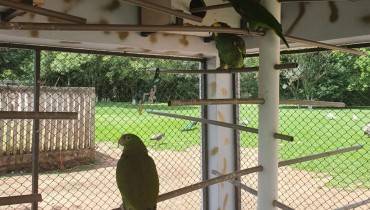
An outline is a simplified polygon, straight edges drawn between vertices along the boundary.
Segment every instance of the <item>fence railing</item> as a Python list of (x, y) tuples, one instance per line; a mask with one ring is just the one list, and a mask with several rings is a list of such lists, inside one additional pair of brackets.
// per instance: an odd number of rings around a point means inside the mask
[[(94, 155), (95, 127), (94, 125), (95, 101), (95, 88), (79, 88), (41, 87), (40, 112), (78, 112), (78, 120), (40, 120), (40, 167), (47, 169), (64, 166), (74, 162), (89, 161), (93, 159)], [(32, 126), (33, 120), (12, 120), (0, 119), (0, 172), (18, 169), (29, 166), (31, 162)], [(26, 86), (0, 86), (0, 111), (33, 111), (33, 88)]]

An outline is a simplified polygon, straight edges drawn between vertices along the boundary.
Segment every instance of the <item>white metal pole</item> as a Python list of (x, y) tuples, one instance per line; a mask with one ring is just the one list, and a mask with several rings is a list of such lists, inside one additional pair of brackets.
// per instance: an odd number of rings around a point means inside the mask
[[(229, 173), (235, 171), (235, 156), (234, 133), (234, 129), (226, 128), (214, 125), (208, 125), (207, 145), (208, 169), (207, 167), (209, 179), (216, 176), (212, 174), (212, 170), (217, 170), (223, 173)], [(236, 192), (235, 187), (231, 184), (227, 182), (215, 185), (209, 187), (208, 196), (208, 210), (214, 210), (222, 209), (235, 210), (236, 208)], [(232, 75), (230, 74), (215, 74), (207, 76), (207, 95), (209, 99), (222, 98), (231, 98), (233, 93)], [(207, 111), (208, 115), (208, 119), (226, 122), (233, 123), (233, 105), (209, 105)], [(214, 68), (218, 67), (219, 59), (215, 57), (216, 58), (209, 59), (207, 63), (208, 68)]]
[[(274, 70), (274, 65), (280, 62), (280, 40), (272, 30), (268, 30), (266, 34), (260, 41), (260, 61), (259, 84), (259, 97), (265, 99), (265, 103), (263, 105), (259, 105), (259, 135), (258, 158), (259, 165), (263, 166), (263, 171), (258, 174), (258, 189), (257, 210), (268, 210), (277, 209), (273, 205), (273, 201), (278, 199), (278, 153), (277, 142), (272, 135), (277, 132), (278, 128), (279, 114), (279, 71)], [(278, 1), (268, 0), (263, 0), (262, 3), (279, 21), (281, 14), (281, 6)]]

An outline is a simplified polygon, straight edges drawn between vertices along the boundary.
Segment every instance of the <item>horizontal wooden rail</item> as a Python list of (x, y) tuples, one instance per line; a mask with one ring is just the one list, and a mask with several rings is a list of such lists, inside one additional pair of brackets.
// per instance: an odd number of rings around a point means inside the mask
[[(218, 74), (237, 73), (243, 73), (258, 72), (259, 70), (259, 66), (257, 66), (253, 67), (238, 68), (232, 69), (220, 69), (200, 70), (160, 70), (160, 73), (179, 74)], [(277, 70), (280, 70), (292, 68), (297, 68), (298, 66), (298, 64), (294, 63), (288, 63), (284, 64), (277, 64), (273, 67)]]
[(264, 104), (265, 102), (265, 100), (264, 99), (256, 98), (251, 98), (249, 99), (199, 99), (179, 100), (172, 100), (168, 102), (168, 106), (185, 106), (194, 105), (214, 105), (231, 104), (235, 105), (240, 104)]
[(286, 34), (286, 39), (293, 42), (296, 42), (312, 46), (319, 47), (332, 50), (335, 50), (348, 53), (355, 55), (361, 56), (363, 55), (367, 55), (367, 53), (362, 51), (345, 47), (335, 46), (337, 45), (328, 44), (321, 42), (311, 40), (297, 37), (291, 36), (287, 36)]
[(177, 17), (194, 21), (198, 22), (202, 22), (203, 18), (189, 14), (176, 10), (151, 2), (150, 2), (143, 0), (124, 0), (124, 1), (138, 6), (144, 8), (170, 15), (173, 15)]
[[(264, 104), (265, 100), (264, 99), (256, 98), (242, 98), (238, 99), (198, 99), (176, 100), (172, 100), (168, 102), (168, 106), (181, 106), (202, 105), (215, 105), (230, 104), (234, 105), (243, 104)], [(327, 107), (332, 107), (341, 108), (346, 107), (346, 104), (342, 102), (334, 102), (322, 101), (300, 100), (281, 100), (279, 105), (295, 105), (306, 106)]]
[[(258, 196), (258, 191), (243, 184), (239, 181), (235, 180), (228, 180), (228, 182), (235, 186), (240, 188), (247, 192), (251, 193), (253, 195)], [(273, 203), (273, 205), (281, 209), (286, 210), (294, 210), (294, 209), (280, 202), (275, 200)], [(222, 174), (219, 172), (215, 170), (212, 170), (212, 173), (217, 176), (221, 176)]]
[(84, 18), (79, 17), (59, 12), (52, 10), (32, 6), (27, 4), (19, 3), (18, 3), (14, 1), (4, 0), (0, 0), (0, 5), (2, 6), (9, 7), (15, 9), (24, 11), (49, 17), (55, 18), (61, 20), (70, 22), (75, 23), (86, 23), (86, 19)]
[(10, 196), (8, 197), (0, 197), (0, 206), (4, 206), (11, 205), (20, 204), (37, 202), (41, 202), (42, 201), (42, 197), (41, 194), (35, 194), (37, 195), (32, 194), (30, 195)]
[[(223, 127), (231, 128), (232, 129), (244, 131), (252, 133), (258, 134), (258, 129), (254, 128), (247, 127), (245, 126), (228, 123), (212, 120), (187, 116), (168, 113), (155, 111), (151, 111), (147, 110), (148, 113), (160, 116), (168, 117), (186, 120), (198, 122), (202, 123), (215, 125)], [(289, 141), (293, 141), (294, 137), (287, 135), (275, 133), (274, 136), (277, 139)]]
[(68, 120), (77, 119), (78, 117), (78, 113), (76, 112), (30, 112), (12, 111), (0, 111), (0, 119), (50, 119), (59, 120), (57, 119), (64, 120)]
[(341, 108), (346, 107), (346, 104), (342, 102), (335, 102), (321, 101), (303, 100), (281, 100), (280, 103), (282, 105), (295, 105), (308, 106), (312, 106), (329, 107), (336, 107)]
[(221, 33), (234, 34), (248, 36), (262, 36), (264, 33), (256, 32), (248, 32), (248, 31), (236, 28), (217, 27), (201, 26), (189, 26), (167, 25), (141, 25), (119, 24), (77, 24), (55, 23), (43, 23), (21, 22), (9, 22), (5, 23), (0, 23), (0, 30), (28, 30), (61, 31), (102, 31), (139, 32), (199, 32), (210, 32)]

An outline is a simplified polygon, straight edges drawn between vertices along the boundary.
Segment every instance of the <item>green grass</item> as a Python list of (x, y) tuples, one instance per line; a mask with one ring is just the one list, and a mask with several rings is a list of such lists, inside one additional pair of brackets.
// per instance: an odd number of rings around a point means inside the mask
[[(338, 148), (361, 144), (365, 145), (364, 149), (359, 151), (345, 154), (301, 164), (294, 165), (295, 168), (308, 171), (324, 173), (333, 177), (327, 185), (335, 187), (359, 187), (370, 188), (370, 157), (369, 146), (370, 138), (363, 134), (362, 128), (366, 123), (370, 122), (370, 109), (301, 109), (282, 107), (280, 111), (280, 132), (294, 136), (295, 142), (280, 142), (280, 153), (281, 159), (288, 159), (331, 150)], [(147, 146), (157, 150), (165, 150), (180, 151), (195, 145), (200, 145), (200, 124), (195, 130), (188, 132), (181, 132), (181, 130), (189, 121), (179, 120), (151, 115), (146, 113), (139, 115), (136, 106), (120, 103), (99, 103), (96, 108), (96, 137), (97, 141), (109, 141), (116, 142), (122, 133), (134, 133), (141, 137), (145, 142)], [(175, 108), (171, 108), (164, 105), (152, 105), (145, 108), (194, 116), (200, 116), (200, 107)], [(257, 110), (256, 106), (242, 106), (240, 114), (241, 122), (248, 121), (250, 127), (257, 127)], [(257, 135), (243, 132), (241, 136), (241, 146), (248, 148), (257, 148)], [(158, 142), (149, 140), (151, 136), (158, 133), (165, 133), (165, 140)], [(327, 119), (328, 113), (333, 113), (336, 118), (331, 120)], [(354, 114), (360, 119), (358, 120), (352, 120)]]

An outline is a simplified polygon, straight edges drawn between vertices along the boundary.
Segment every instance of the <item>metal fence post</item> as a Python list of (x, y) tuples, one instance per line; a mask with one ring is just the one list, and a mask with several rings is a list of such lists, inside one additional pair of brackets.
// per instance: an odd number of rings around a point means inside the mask
[[(33, 123), (33, 129), (32, 150), (32, 194), (36, 195), (38, 192), (39, 167), (39, 120), (34, 118)], [(40, 88), (40, 79), (41, 57), (41, 51), (38, 49), (35, 50), (34, 65), (34, 72), (35, 70), (34, 77), (34, 112), (39, 112)], [(37, 210), (38, 208), (38, 202), (33, 202), (32, 205), (32, 210)]]

